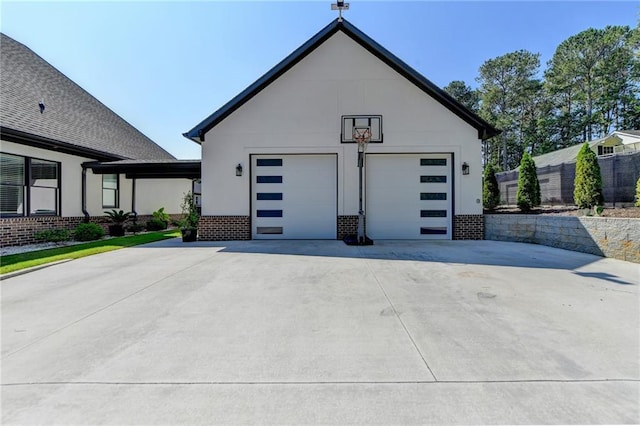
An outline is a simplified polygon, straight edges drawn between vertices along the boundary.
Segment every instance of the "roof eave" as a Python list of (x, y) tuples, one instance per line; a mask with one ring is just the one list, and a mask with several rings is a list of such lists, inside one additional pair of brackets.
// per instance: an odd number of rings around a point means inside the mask
[(102, 161), (111, 161), (128, 159), (128, 157), (114, 155), (114, 154), (82, 147), (75, 144), (47, 138), (29, 133), (1, 126), (0, 127), (0, 137), (4, 140), (37, 148), (44, 149), (87, 158), (91, 158)]
[(83, 163), (83, 167), (89, 168), (96, 174), (109, 174), (114, 173), (121, 174), (125, 174), (127, 178), (138, 178), (169, 179), (178, 178), (193, 179), (197, 179), (201, 177), (201, 160), (195, 160), (189, 161), (181, 160), (174, 162), (146, 162), (122, 164), (106, 162), (89, 162)]

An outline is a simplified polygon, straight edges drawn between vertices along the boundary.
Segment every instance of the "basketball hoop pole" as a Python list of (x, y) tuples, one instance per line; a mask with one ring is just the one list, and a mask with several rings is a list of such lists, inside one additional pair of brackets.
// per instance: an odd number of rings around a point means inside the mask
[(364, 154), (368, 143), (371, 136), (371, 132), (369, 128), (354, 128), (354, 132), (353, 136), (357, 143), (358, 151), (359, 184), (359, 208), (358, 215), (357, 238), (358, 245), (366, 245), (365, 224), (365, 214), (363, 208), (363, 176)]

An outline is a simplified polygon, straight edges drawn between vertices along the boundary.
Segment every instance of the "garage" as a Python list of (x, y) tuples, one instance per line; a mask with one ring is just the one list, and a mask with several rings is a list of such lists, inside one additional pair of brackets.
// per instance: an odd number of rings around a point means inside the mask
[(251, 171), (252, 239), (337, 239), (337, 158), (336, 154), (302, 155), (289, 154), (287, 155), (251, 155)]
[(452, 158), (451, 154), (366, 154), (366, 223), (367, 235), (373, 239), (452, 239)]

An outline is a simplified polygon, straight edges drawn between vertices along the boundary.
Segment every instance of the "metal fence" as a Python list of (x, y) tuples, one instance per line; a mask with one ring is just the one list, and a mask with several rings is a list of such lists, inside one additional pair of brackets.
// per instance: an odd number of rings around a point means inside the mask
[[(614, 154), (598, 158), (601, 172), (605, 205), (616, 207), (627, 206), (633, 204), (634, 200), (637, 180), (640, 176), (640, 152)], [(543, 205), (574, 205), (573, 197), (575, 173), (575, 162), (538, 168), (537, 173), (541, 191), (541, 200)], [(500, 190), (501, 200), (502, 205), (516, 205), (518, 171), (511, 171), (496, 174)]]

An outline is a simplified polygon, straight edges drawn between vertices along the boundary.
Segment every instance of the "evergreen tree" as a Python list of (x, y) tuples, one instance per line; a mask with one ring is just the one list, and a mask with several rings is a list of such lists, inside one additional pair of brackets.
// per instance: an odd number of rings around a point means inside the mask
[(488, 210), (493, 210), (500, 202), (500, 195), (499, 186), (495, 174), (495, 170), (492, 164), (490, 162), (485, 168), (484, 172), (483, 191), (483, 203), (484, 207)]
[(588, 143), (584, 143), (577, 157), (574, 185), (574, 203), (580, 208), (590, 208), (603, 203), (601, 173), (596, 154), (591, 150)]
[(535, 162), (531, 157), (525, 150), (520, 163), (518, 183), (517, 194), (517, 206), (523, 211), (529, 211), (534, 207), (540, 205), (541, 199), (540, 190)]

